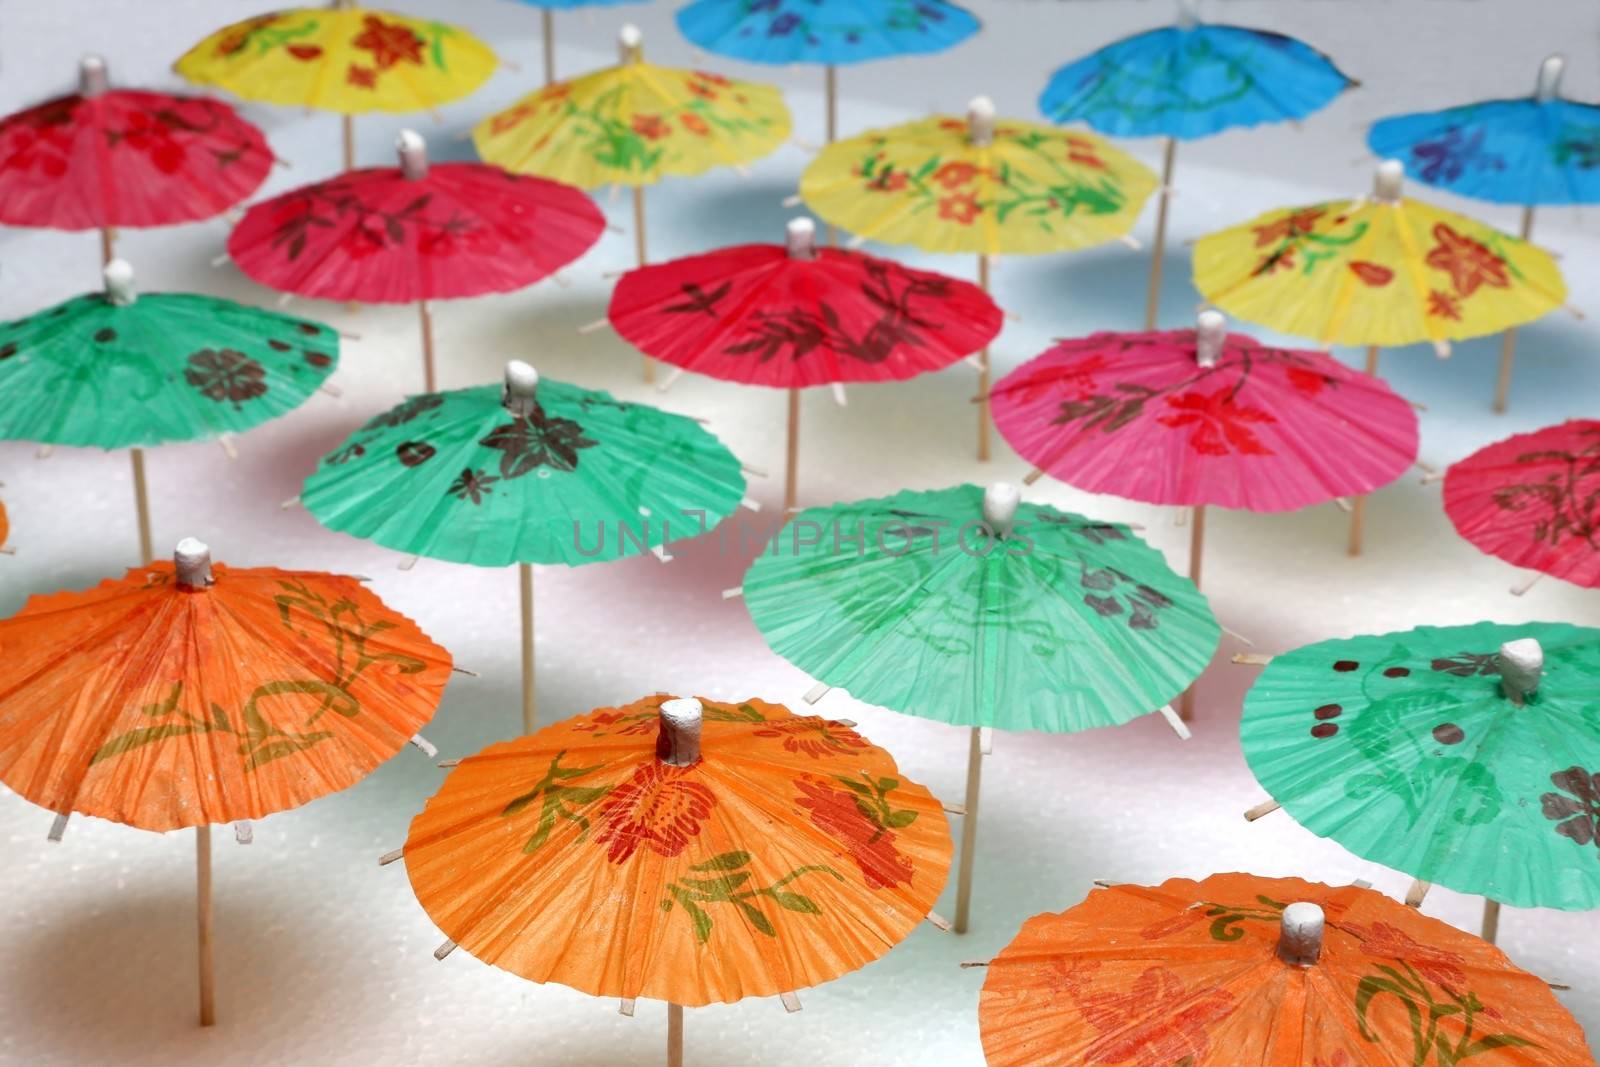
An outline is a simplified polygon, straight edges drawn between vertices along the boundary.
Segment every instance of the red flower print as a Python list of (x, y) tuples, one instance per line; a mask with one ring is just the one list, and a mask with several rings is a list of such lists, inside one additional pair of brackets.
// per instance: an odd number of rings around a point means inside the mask
[(632, 117), (631, 126), (632, 130), (640, 136), (652, 141), (661, 139), (670, 135), (670, 129), (659, 115), (649, 114), (638, 114)]
[(847, 751), (868, 748), (868, 743), (855, 731), (838, 723), (814, 716), (804, 716), (773, 722), (755, 731), (753, 736), (767, 738), (781, 738), (784, 749), (790, 753), (801, 754), (814, 759)]
[(1367, 286), (1377, 288), (1388, 285), (1392, 281), (1394, 274), (1393, 270), (1378, 264), (1366, 261), (1353, 261), (1349, 263), (1350, 270)]
[(680, 115), (680, 120), (684, 128), (695, 135), (703, 137), (708, 135), (710, 131), (709, 125), (701, 115), (691, 112), (686, 112)]
[(1290, 240), (1307, 235), (1311, 232), (1316, 221), (1326, 213), (1326, 209), (1318, 207), (1293, 211), (1281, 218), (1267, 224), (1254, 227), (1257, 247), (1262, 247), (1279, 241)]
[(1082, 996), (1092, 983), (1094, 975), (1100, 969), (1100, 961), (1078, 957), (1058, 957), (1050, 958), (1046, 964), (1046, 974), (1052, 991), (1076, 999)]
[(354, 65), (350, 65), (347, 70), (347, 84), (356, 87), (370, 89), (375, 89), (376, 71), (371, 68)]
[(938, 121), (938, 127), (942, 130), (955, 132), (957, 131), (965, 133), (968, 128), (967, 123), (957, 119), (945, 118)]
[(1319, 372), (1300, 367), (1290, 367), (1287, 371), (1287, 377), (1290, 385), (1298, 391), (1308, 396), (1314, 396), (1320, 393), (1329, 382), (1329, 377)]
[(1313, 1059), (1312, 1067), (1355, 1067), (1355, 1063), (1344, 1049), (1337, 1049), (1327, 1058), (1318, 1055)]
[(1467, 977), (1460, 965), (1464, 958), (1458, 954), (1417, 942), (1401, 929), (1382, 922), (1376, 922), (1369, 928), (1348, 925), (1346, 929), (1360, 939), (1363, 954), (1372, 957), (1405, 961), (1422, 976), (1435, 984), (1455, 992), (1464, 992), (1467, 987)]
[(1206, 918), (1206, 908), (1202, 905), (1196, 904), (1185, 908), (1169, 917), (1147, 926), (1140, 930), (1140, 937), (1145, 940), (1161, 940), (1190, 927)]
[(1188, 989), (1173, 971), (1154, 965), (1143, 972), (1127, 993), (1096, 993), (1078, 998), (1076, 1004), (1083, 1016), (1101, 1035), (1084, 1052), (1090, 1064), (1115, 1064), (1121, 1067), (1168, 1067), (1179, 1063), (1204, 1061), (1212, 1049), (1206, 1027), (1227, 1018), (1235, 1009), (1234, 996), (1220, 987)]
[(1167, 403), (1176, 413), (1159, 417), (1157, 421), (1169, 427), (1193, 426), (1194, 430), (1189, 439), (1190, 447), (1203, 455), (1269, 455), (1274, 454), (1256, 437), (1249, 424), (1273, 424), (1277, 420), (1266, 411), (1234, 402), (1230, 388), (1225, 385), (1210, 393), (1194, 391), (1168, 398)]
[(718, 94), (716, 90), (710, 85), (692, 78), (686, 83), (686, 87), (691, 94), (706, 100), (715, 100)]
[(801, 795), (795, 799), (798, 806), (809, 810), (812, 823), (842, 846), (859, 868), (869, 888), (878, 889), (911, 882), (914, 871), (913, 864), (894, 847), (895, 835), (865, 810), (865, 801), (858, 801), (857, 796), (843, 789), (836, 789), (829, 782), (815, 778), (803, 778), (793, 782)]
[(1060, 394), (1068, 399), (1079, 400), (1093, 396), (1098, 386), (1097, 375), (1110, 367), (1104, 355), (1097, 354), (1077, 361), (1070, 367), (1041, 367), (1030, 372), (1015, 387), (1020, 403), (1032, 403), (1044, 397)]
[(1099, 155), (1097, 147), (1094, 143), (1079, 137), (1067, 136), (1066, 141), (1068, 148), (1068, 158), (1069, 162), (1099, 170), (1105, 169), (1106, 165)]
[(383, 251), (387, 243), (385, 235), (380, 231), (364, 225), (359, 225), (351, 228), (341, 241), (340, 248), (353, 259), (363, 259), (369, 256)]
[(252, 18), (239, 25), (234, 32), (218, 41), (217, 54), (225, 56), (231, 56), (243, 50), (258, 31), (277, 21), (280, 16), (275, 13)]
[(1270, 276), (1280, 270), (1291, 270), (1295, 267), (1294, 258), (1294, 246), (1286, 245), (1275, 251), (1264, 256), (1260, 262), (1252, 272), (1253, 276), (1266, 275)]
[(1430, 291), (1427, 302), (1426, 314), (1430, 317), (1444, 318), (1458, 322), (1461, 318), (1461, 309), (1460, 300), (1456, 297), (1436, 289)]
[(941, 219), (949, 220), (961, 225), (970, 225), (982, 211), (981, 207), (974, 195), (967, 193), (958, 193), (939, 199), (938, 214)]
[(286, 46), (286, 50), (291, 57), (302, 62), (308, 62), (316, 59), (324, 53), (321, 46), (309, 44), (291, 44)]
[(700, 81), (719, 87), (727, 87), (733, 84), (731, 80), (726, 77), (716, 73), (698, 70), (691, 72), (692, 76)]
[(898, 192), (902, 190), (908, 185), (909, 179), (907, 173), (890, 169), (885, 169), (868, 178), (865, 186), (869, 191), (890, 192)]
[(976, 165), (966, 162), (950, 162), (942, 165), (932, 174), (933, 181), (949, 191), (971, 182), (978, 176), (980, 170)]
[(607, 846), (607, 860), (618, 865), (626, 861), (643, 845), (660, 856), (677, 856), (700, 831), (701, 825), (716, 805), (715, 796), (704, 785), (686, 778), (695, 768), (673, 766), (652, 758), (640, 766), (630, 779), (614, 788), (600, 808), (596, 817), (602, 828), (595, 838), (596, 844)]
[(533, 105), (522, 103), (492, 117), (490, 129), (493, 136), (497, 136), (518, 125), (537, 110)]
[(373, 57), (373, 62), (378, 70), (385, 70), (400, 62), (421, 65), (425, 41), (408, 27), (398, 23), (387, 23), (375, 15), (366, 15), (363, 21), (363, 31), (351, 41), (352, 46), (357, 49), (370, 52)]
[(1457, 232), (1444, 223), (1438, 223), (1431, 232), (1438, 243), (1427, 255), (1425, 261), (1431, 268), (1449, 273), (1455, 292), (1462, 297), (1469, 297), (1483, 284), (1498, 288), (1508, 288), (1509, 280), (1504, 261), (1482, 244)]

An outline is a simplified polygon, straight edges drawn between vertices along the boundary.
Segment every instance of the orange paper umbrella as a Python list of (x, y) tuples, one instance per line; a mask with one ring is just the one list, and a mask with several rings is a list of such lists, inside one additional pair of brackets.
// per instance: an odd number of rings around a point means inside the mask
[(404, 746), (433, 715), (452, 667), (449, 654), (351, 577), (265, 568), (238, 570), (212, 565), (205, 545), (189, 539), (179, 544), (175, 563), (150, 563), (88, 590), (35, 596), (0, 628), (0, 780), (23, 797), (57, 813), (56, 838), (73, 811), (156, 831), (198, 827), (200, 868), (202, 1024), (211, 1022), (209, 978), (209, 823), (253, 820), (351, 786)]
[(598, 709), (487, 749), (461, 763), (413, 822), (402, 854), (417, 898), (449, 940), (437, 956), (458, 945), (480, 959), (537, 982), (555, 981), (597, 996), (661, 998), (670, 1004), (669, 1049), (681, 1038), (681, 1007), (784, 994), (836, 978), (881, 956), (927, 917), (947, 877), (952, 847), (942, 806), (924, 787), (904, 780), (891, 757), (844, 723), (806, 716), (758, 700), (730, 703), (656, 696), (621, 707)]
[(1097, 891), (1066, 913), (1036, 915), (990, 964), (979, 1007), (983, 1046), (989, 1067), (1058, 1067), (1105, 1064), (1126, 1067), (1456, 1067), (1562, 1067), (1593, 1064), (1582, 1030), (1541, 979), (1517, 968), (1497, 948), (1372, 890), (1224, 873), (1198, 882), (1174, 878), (1155, 888), (1122, 884)]

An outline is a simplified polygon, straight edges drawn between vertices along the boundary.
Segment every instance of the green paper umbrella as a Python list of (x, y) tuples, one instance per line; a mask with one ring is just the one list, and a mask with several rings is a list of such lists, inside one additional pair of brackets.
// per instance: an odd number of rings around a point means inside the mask
[(822, 682), (849, 690), (858, 699), (904, 712), (972, 728), (957, 927), (966, 923), (980, 755), (979, 727), (1066, 732), (1119, 724), (1160, 709), (1178, 726), (1166, 703), (1181, 693), (1211, 660), (1221, 633), (1203, 595), (1123, 525), (1098, 522), (1042, 505), (1020, 504), (1014, 486), (960, 486), (802, 511), (753, 563), (741, 588), (750, 613), (773, 649)]
[(630, 556), (706, 532), (740, 505), (746, 484), (739, 460), (696, 420), (539, 376), (527, 363), (508, 363), (504, 384), (416, 395), (369, 421), (322, 461), (305, 483), (300, 500), (322, 525), (408, 554), (487, 567), (519, 565), (522, 590), (524, 725), (533, 730), (532, 563), (578, 565)]
[(1486, 622), (1321, 642), (1273, 658), (1247, 696), (1241, 728), (1244, 753), (1255, 776), (1277, 802), (1303, 826), (1366, 859), (1492, 902), (1485, 924), (1491, 934), (1498, 904), (1578, 910), (1600, 905), (1600, 630), (1550, 623), (1505, 625)]
[(60, 445), (131, 449), (143, 561), (152, 558), (142, 448), (163, 443), (227, 436), (291, 411), (313, 394), (336, 367), (340, 342), (335, 331), (322, 324), (213, 297), (186, 293), (135, 294), (131, 267), (117, 259), (105, 267), (106, 291), (83, 295), (0, 327), (0, 437)]

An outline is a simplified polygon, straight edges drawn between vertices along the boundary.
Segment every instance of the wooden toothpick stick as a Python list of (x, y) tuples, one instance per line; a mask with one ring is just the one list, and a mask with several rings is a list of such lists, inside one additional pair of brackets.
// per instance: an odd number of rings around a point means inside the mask
[(1426, 895), (1431, 887), (1431, 883), (1416, 878), (1412, 883), (1405, 896), (1404, 903), (1409, 907), (1420, 909)]
[(1245, 821), (1253, 822), (1281, 808), (1280, 802), (1273, 800), (1268, 800), (1248, 809), (1244, 814)]

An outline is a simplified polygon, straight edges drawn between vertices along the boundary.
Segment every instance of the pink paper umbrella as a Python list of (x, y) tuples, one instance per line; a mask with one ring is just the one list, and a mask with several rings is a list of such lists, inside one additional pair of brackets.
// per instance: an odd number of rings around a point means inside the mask
[(715, 378), (789, 390), (786, 508), (794, 506), (799, 389), (817, 386), (902, 380), (944, 368), (986, 347), (1000, 331), (1004, 315), (979, 286), (852, 251), (816, 247), (812, 220), (795, 218), (789, 225), (786, 244), (741, 245), (637, 269), (624, 274), (614, 292), (607, 317), (619, 334), (651, 358)]
[[(1574, 420), (1493, 443), (1447, 469), (1444, 485), (1444, 510), (1459, 533), (1478, 549), (1520, 567), (1529, 568), (1586, 587), (1600, 587), (1600, 420)], [(1518, 594), (1526, 592), (1532, 581), (1513, 589)]]
[(1078, 488), (1154, 504), (1192, 507), (1190, 578), (1200, 582), (1205, 508), (1210, 505), (1264, 512), (1292, 510), (1374, 490), (1396, 479), (1416, 460), (1419, 427), (1412, 406), (1379, 379), (1348, 368), (1324, 353), (1266, 346), (1243, 334), (1229, 334), (1220, 312), (1202, 312), (1198, 329), (1142, 333), (1102, 333), (1061, 343), (1003, 378), (990, 393), (997, 431), (1036, 469), (1024, 479), (1031, 484), (1044, 472)]
[(492, 166), (470, 163), (429, 165), (422, 137), (408, 130), (399, 136), (400, 167), (353, 170), (324, 182), (299, 188), (253, 207), (228, 238), (228, 253), (243, 272), (264, 285), (298, 296), (369, 303), (419, 303), (427, 392), (435, 392), (432, 328), (427, 300), (468, 297), (515, 290), (543, 279), (583, 254), (604, 232), (604, 215), (583, 191), (548, 179), (514, 175)]
[(80, 90), (0, 118), (0, 223), (75, 231), (100, 229), (104, 262), (112, 261), (114, 228), (162, 226), (205, 219), (219, 214), (252, 194), (269, 173), (274, 157), (262, 133), (223, 103), (205, 98), (109, 88), (106, 65), (96, 56), (80, 61)]

